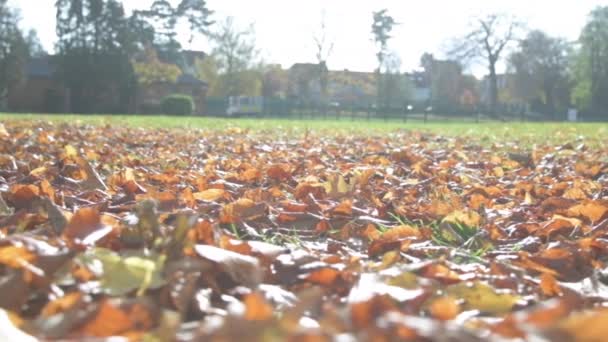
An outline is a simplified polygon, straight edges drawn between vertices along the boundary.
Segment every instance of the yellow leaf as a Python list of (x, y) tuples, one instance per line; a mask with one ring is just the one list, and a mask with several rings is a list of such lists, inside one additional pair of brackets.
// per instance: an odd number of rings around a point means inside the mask
[(459, 210), (451, 213), (444, 218), (442, 222), (454, 223), (458, 223), (463, 224), (469, 227), (478, 227), (481, 222), (481, 216), (477, 212), (470, 210)]
[(461, 283), (451, 286), (446, 289), (446, 293), (453, 297), (464, 300), (464, 306), (465, 310), (478, 310), (486, 313), (495, 314), (501, 314), (510, 312), (515, 304), (519, 301), (519, 297), (513, 294), (507, 293), (500, 293), (490, 286), (484, 283), (478, 282), (472, 283)]
[(75, 157), (79, 156), (78, 155), (77, 149), (70, 145), (66, 145), (64, 148), (65, 154), (65, 156), (69, 158)]
[(502, 167), (495, 167), (493, 170), (494, 175), (497, 177), (503, 177), (504, 175), (504, 171)]
[(209, 189), (204, 191), (195, 193), (193, 194), (194, 198), (198, 200), (211, 201), (216, 201), (224, 197), (226, 193), (226, 191), (222, 189)]
[(524, 203), (529, 205), (534, 204), (534, 199), (530, 193), (528, 192), (526, 192), (525, 196)]

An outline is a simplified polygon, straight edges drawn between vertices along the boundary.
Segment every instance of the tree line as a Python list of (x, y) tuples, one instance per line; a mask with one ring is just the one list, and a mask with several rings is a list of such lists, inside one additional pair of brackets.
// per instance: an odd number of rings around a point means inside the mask
[[(554, 37), (540, 30), (534, 29), (530, 30), (514, 16), (507, 14), (491, 14), (474, 18), (471, 22), (469, 31), (464, 36), (454, 38), (446, 54), (453, 61), (461, 65), (482, 62), (487, 68), (487, 76), (483, 83), (487, 85), (488, 107), (487, 114), (494, 115), (501, 114), (498, 108), (500, 103), (515, 99), (523, 101), (538, 111), (549, 114), (555, 118), (571, 107), (608, 118), (608, 50), (608, 6), (601, 6), (594, 9), (589, 15), (578, 40), (570, 41), (560, 37)], [(379, 49), (377, 54), (379, 65), (377, 72), (379, 76), (378, 90), (381, 90), (382, 68), (385, 64), (388, 39), (395, 23), (394, 19), (384, 10), (373, 13), (374, 21), (372, 32)], [(497, 67), (502, 61), (507, 67), (501, 83), (510, 83), (509, 91), (501, 93), (499, 78)], [(421, 64), (427, 71), (429, 63), (424, 63), (427, 55), (422, 58)], [(437, 94), (435, 101), (439, 98), (444, 94)]]
[[(103, 112), (125, 112), (139, 86), (160, 81), (174, 82), (187, 68), (209, 85), (208, 96), (219, 97), (241, 95), (286, 96), (280, 92), (286, 88), (285, 71), (280, 66), (265, 63), (256, 44), (254, 26), (240, 27), (232, 17), (217, 19), (205, 0), (155, 0), (149, 8), (126, 12), (120, 0), (56, 0), (56, 29), (57, 39), (53, 61), (57, 69), (56, 78), (69, 89), (72, 100), (72, 111), (84, 113)], [(432, 83), (432, 101), (458, 102), (463, 100), (449, 97), (449, 88), (458, 83), (461, 88), (479, 88), (479, 82), (471, 76), (460, 75), (458, 81), (454, 81), (452, 75), (461, 74), (464, 66), (482, 61), (487, 67), (487, 78), (482, 82), (487, 91), (488, 114), (499, 115), (499, 103), (515, 98), (548, 113), (557, 113), (574, 106), (588, 112), (605, 114), (608, 110), (608, 50), (608, 5), (594, 9), (590, 14), (578, 40), (570, 41), (536, 30), (528, 30), (515, 17), (505, 14), (494, 14), (473, 18), (469, 32), (464, 36), (455, 38), (446, 54), (456, 67), (440, 64), (426, 53), (421, 60), (428, 83)], [(376, 104), (382, 106), (410, 101), (413, 84), (402, 74), (400, 58), (390, 47), (396, 40), (394, 28), (400, 24), (385, 9), (372, 13), (370, 34), (376, 46), (377, 67), (374, 73)], [(0, 0), (0, 106), (5, 103), (9, 87), (23, 81), (26, 61), (31, 57), (45, 54), (34, 31), (25, 32), (19, 26), (19, 12), (9, 7), (6, 0)], [(311, 35), (314, 45), (321, 102), (329, 102), (329, 72), (327, 66), (335, 44), (327, 35), (327, 24), (324, 16), (319, 29)], [(191, 39), (197, 36), (208, 37), (212, 47), (207, 56), (190, 65), (184, 61), (183, 47), (178, 37), (178, 28), (187, 27)], [(500, 78), (506, 75), (512, 86), (509, 94), (501, 93)], [(508, 66), (506, 73), (500, 76), (496, 67), (502, 63)], [(102, 101), (102, 97), (111, 97), (113, 101)]]

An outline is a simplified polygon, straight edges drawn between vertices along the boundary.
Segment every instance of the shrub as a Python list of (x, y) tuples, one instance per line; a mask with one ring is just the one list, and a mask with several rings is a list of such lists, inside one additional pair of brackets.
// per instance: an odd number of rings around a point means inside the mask
[(173, 115), (192, 115), (195, 109), (195, 105), (193, 100), (191, 96), (179, 94), (174, 94), (163, 98), (161, 104), (161, 108), (164, 114)]

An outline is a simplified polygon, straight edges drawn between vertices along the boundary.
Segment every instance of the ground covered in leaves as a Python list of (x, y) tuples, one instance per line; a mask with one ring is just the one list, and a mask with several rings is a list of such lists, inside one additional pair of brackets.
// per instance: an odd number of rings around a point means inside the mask
[(452, 138), (403, 130), (381, 135), (244, 131), (237, 128), (219, 131), (185, 130), (150, 130), (111, 126), (90, 126), (28, 121), (7, 121), (0, 125), (0, 341), (65, 340), (119, 336), (135, 341), (243, 340), (343, 341), (532, 339), (602, 341), (608, 333), (608, 147), (581, 137), (554, 145), (523, 145), (514, 140), (495, 143), (464, 136)]

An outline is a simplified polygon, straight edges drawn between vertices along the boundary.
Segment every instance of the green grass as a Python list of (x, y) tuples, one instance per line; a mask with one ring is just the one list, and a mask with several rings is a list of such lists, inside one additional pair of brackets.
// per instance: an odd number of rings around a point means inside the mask
[(608, 133), (608, 123), (552, 123), (488, 122), (476, 123), (472, 121), (434, 121), (427, 123), (417, 121), (387, 120), (375, 119), (368, 121), (359, 119), (353, 121), (349, 118), (338, 120), (334, 118), (326, 119), (309, 119), (297, 120), (246, 118), (230, 119), (199, 117), (108, 115), (90, 115), (56, 114), (52, 115), (32, 114), (0, 114), (0, 120), (38, 120), (99, 125), (108, 125), (154, 128), (187, 128), (217, 130), (223, 130), (237, 127), (254, 131), (287, 130), (302, 131), (309, 129), (320, 131), (365, 134), (386, 134), (396, 130), (403, 129), (432, 132), (448, 136), (461, 136), (465, 135), (475, 140), (491, 142), (499, 141), (546, 142), (560, 143), (573, 142), (579, 137), (584, 137), (586, 141), (595, 140), (601, 144)]

